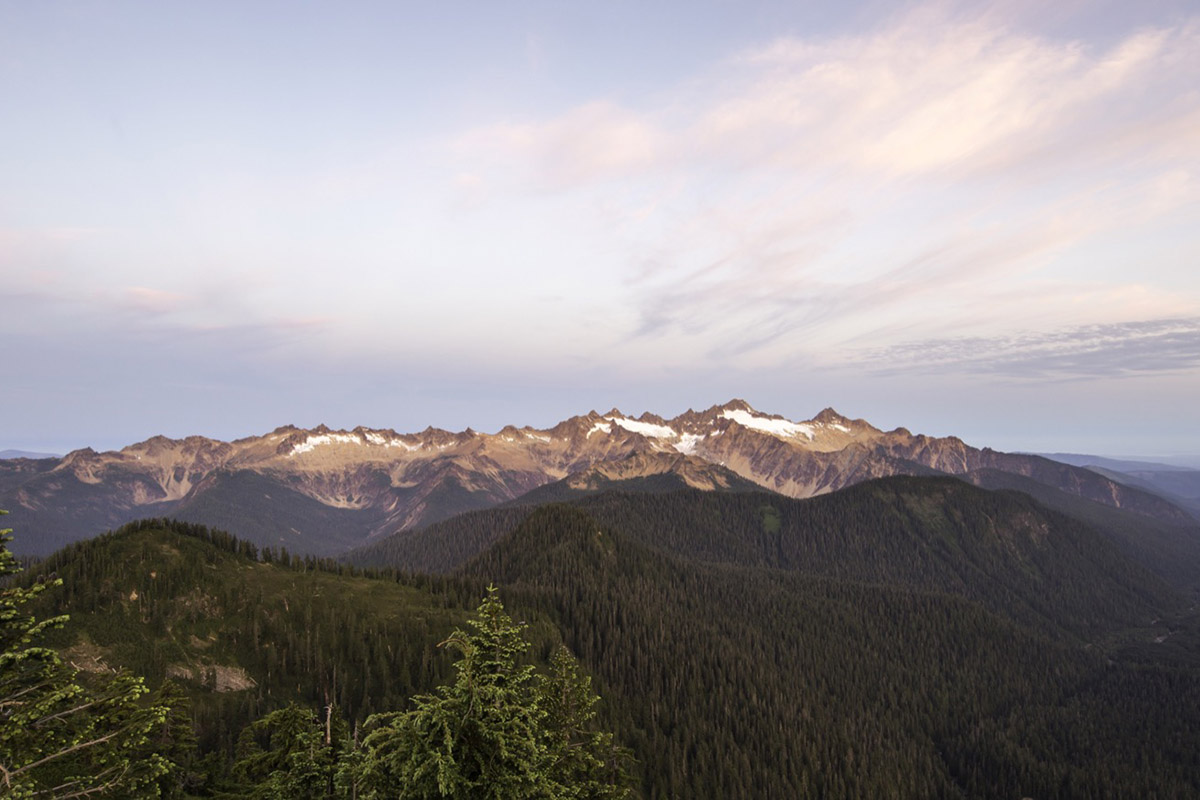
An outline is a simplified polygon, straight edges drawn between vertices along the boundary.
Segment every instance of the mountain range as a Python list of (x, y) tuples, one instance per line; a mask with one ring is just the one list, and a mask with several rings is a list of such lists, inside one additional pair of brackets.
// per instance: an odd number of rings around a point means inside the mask
[(11, 523), (22, 531), (21, 552), (40, 555), (138, 518), (169, 517), (231, 529), (253, 543), (317, 555), (335, 555), (399, 532), (421, 529), (461, 513), (518, 501), (543, 502), (613, 488), (656, 490), (687, 487), (712, 491), (768, 491), (794, 498), (818, 496), (871, 479), (895, 475), (955, 475), (985, 488), (1009, 488), (1016, 479), (1172, 526), (1193, 526), (1197, 519), (1150, 483), (1042, 457), (975, 448), (954, 437), (929, 437), (900, 428), (885, 431), (827, 408), (805, 422), (759, 412), (740, 399), (666, 419), (647, 412), (635, 418), (615, 410), (572, 417), (546, 429), (508, 426), (493, 434), (428, 428), (417, 434), (361, 427), (348, 430), (283, 426), (267, 434), (227, 442), (196, 436), (173, 440), (160, 435), (117, 451), (76, 450), (61, 458), (0, 460), (0, 507), (12, 511)]
[(574, 653), (603, 698), (599, 721), (637, 759), (634, 779), (642, 797), (995, 797), (1193, 797), (1200, 793), (1200, 524), (1183, 508), (1189, 471), (1168, 470), (1170, 485), (1137, 478), (1147, 465), (1058, 460), (970, 447), (960, 440), (884, 430), (827, 409), (806, 422), (765, 414), (738, 400), (673, 418), (590, 412), (545, 429), (507, 427), (496, 433), (286, 427), (235, 442), (157, 437), (113, 452), (0, 461), (0, 499), (23, 553), (44, 552), (75, 538), (17, 580), (52, 584), (36, 601), (37, 618), (70, 617), (47, 641), (81, 671), (127, 670), (187, 696), (196, 741), (185, 775), (192, 795), (231, 796), (246, 729), (289, 703), (340, 714), (348, 732), (377, 712), (405, 709), (453, 672), (446, 642), (489, 586), (498, 586), (515, 618), (528, 625), (531, 666), (542, 671), (559, 643)]
[(1139, 487), (1160, 495), (1200, 517), (1200, 469), (1178, 465), (1137, 460), (1104, 458), (1093, 455), (1056, 453), (1042, 455), (1053, 460), (1086, 468), (1128, 485)]

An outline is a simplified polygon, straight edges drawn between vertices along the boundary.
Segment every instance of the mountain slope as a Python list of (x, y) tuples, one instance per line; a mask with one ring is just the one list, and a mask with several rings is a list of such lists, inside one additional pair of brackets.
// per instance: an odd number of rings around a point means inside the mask
[[(1054, 626), (1085, 634), (1105, 627), (1142, 625), (1181, 607), (1183, 599), (1153, 573), (1127, 558), (1105, 536), (1079, 521), (1040, 506), (1025, 494), (984, 491), (954, 479), (895, 477), (870, 482), (804, 501), (763, 494), (719, 494), (689, 490), (651, 496), (613, 492), (583, 497), (569, 503), (605, 527), (647, 547), (698, 562), (780, 570), (818, 577), (959, 594), (1035, 627), (1052, 618)], [(511, 508), (474, 513), (416, 533), (402, 534), (351, 556), (354, 563), (420, 570), (449, 571), (493, 545), (530, 515)]]
[(1089, 469), (1118, 482), (1143, 489), (1157, 495), (1187, 510), (1200, 521), (1200, 468), (1154, 462), (1107, 458), (1093, 455), (1056, 453), (1043, 455), (1053, 460)]
[(553, 617), (567, 642), (605, 685), (615, 726), (646, 762), (644, 790), (654, 797), (885, 797), (964, 798), (1139, 796), (1186, 796), (1200, 788), (1196, 762), (1200, 744), (1187, 731), (1198, 721), (1193, 704), (1200, 696), (1200, 677), (1194, 669), (1112, 663), (1103, 653), (1035, 632), (1004, 612), (961, 595), (688, 557), (681, 550), (705, 551), (710, 545), (652, 546), (604, 524), (591, 509), (549, 505), (538, 510), (463, 569), (463, 573), (506, 584), (517, 602)]
[(762, 492), (766, 490), (758, 484), (744, 478), (726, 467), (683, 453), (638, 453), (623, 460), (600, 463), (575, 473), (559, 481), (536, 488), (509, 503), (523, 505), (539, 505), (551, 502), (560, 502), (608, 491), (635, 492), (658, 494), (689, 488), (704, 491)]
[(1200, 522), (1200, 471), (1192, 470), (1183, 470), (1161, 471), (1157, 470), (1123, 471), (1112, 470), (1092, 465), (1089, 469), (1111, 480), (1139, 488), (1163, 498), (1188, 511)]
[(1200, 523), (1177, 524), (1152, 518), (1074, 495), (1024, 476), (997, 470), (974, 470), (960, 477), (985, 489), (1018, 491), (1032, 497), (1045, 506), (1077, 519), (1101, 532), (1123, 552), (1180, 590), (1191, 593), (1200, 588)]
[(71, 620), (49, 638), (73, 664), (87, 672), (126, 668), (156, 684), (170, 677), (191, 695), (203, 747), (231, 752), (240, 727), (266, 711), (293, 700), (314, 705), (333, 701), (353, 720), (375, 711), (400, 708), (410, 694), (427, 689), (450, 673), (450, 657), (436, 646), (454, 627), (463, 625), (475, 591), (450, 595), (430, 588), (350, 575), (348, 570), (329, 570), (313, 560), (280, 563), (277, 550), (269, 561), (258, 560), (255, 548), (224, 533), (182, 523), (150, 520), (68, 547), (38, 565), (30, 574), (57, 574), (64, 586), (42, 594), (36, 612), (40, 619), (66, 612)]

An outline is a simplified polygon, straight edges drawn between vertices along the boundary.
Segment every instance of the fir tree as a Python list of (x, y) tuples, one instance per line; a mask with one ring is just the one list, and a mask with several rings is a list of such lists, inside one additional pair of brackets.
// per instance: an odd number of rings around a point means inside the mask
[(234, 775), (243, 785), (242, 796), (264, 800), (320, 800), (334, 796), (334, 778), (345, 737), (345, 725), (332, 707), (325, 708), (325, 721), (295, 703), (267, 715), (246, 728), (239, 739), (237, 761), (234, 766)]
[(594, 730), (595, 707), (599, 699), (591, 687), (591, 678), (580, 673), (578, 662), (565, 646), (559, 646), (552, 657), (549, 674), (542, 678), (539, 688), (539, 700), (545, 715), (544, 727), (551, 756), (550, 778), (560, 789), (560, 797), (586, 800), (630, 797), (628, 767), (632, 759), (627, 750), (617, 746), (611, 733)]
[(379, 715), (367, 721), (373, 729), (364, 741), (359, 784), (363, 798), (474, 798), (493, 800), (626, 797), (621, 770), (606, 771), (620, 760), (608, 734), (588, 733), (596, 698), (587, 679), (580, 677), (573, 657), (562, 651), (549, 678), (538, 679), (532, 666), (520, 664), (529, 646), (523, 635), (524, 624), (516, 624), (505, 612), (494, 587), (490, 587), (472, 622), (474, 633), (455, 632), (446, 643), (460, 651), (455, 682), (434, 694), (414, 698), (415, 709), (406, 713)]
[[(61, 625), (67, 617), (56, 617), (39, 621), (24, 611), (22, 607), (48, 588), (62, 584), (53, 578), (26, 588), (9, 583), (0, 590), (0, 798), (53, 798), (158, 796), (155, 781), (173, 768), (165, 757), (145, 749), (150, 732), (165, 721), (168, 709), (165, 705), (143, 706), (138, 700), (147, 692), (142, 679), (122, 674), (104, 681), (86, 682), (54, 650), (35, 643), (47, 629)], [(21, 571), (7, 546), (12, 529), (0, 530), (0, 581)]]
[(545, 714), (534, 700), (535, 677), (532, 666), (520, 666), (517, 660), (529, 647), (522, 635), (523, 625), (512, 622), (492, 587), (471, 623), (476, 631), (470, 635), (458, 630), (444, 643), (461, 651), (455, 682), (434, 694), (414, 698), (415, 710), (405, 713), (380, 715), (367, 722), (374, 729), (363, 742), (367, 753), (363, 781), (365, 798), (488, 798), (506, 800), (555, 797), (549, 774), (550, 757), (541, 726)]

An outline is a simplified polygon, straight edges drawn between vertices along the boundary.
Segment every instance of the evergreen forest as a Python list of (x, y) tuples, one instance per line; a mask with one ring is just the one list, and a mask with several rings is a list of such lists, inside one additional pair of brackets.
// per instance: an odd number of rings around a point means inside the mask
[[(1173, 568), (1164, 546), (1131, 548), (1128, 529), (1047, 505), (1017, 491), (987, 491), (950, 478), (887, 478), (802, 502), (760, 492), (602, 492), (561, 502), (478, 511), (386, 540), (342, 562), (256, 547), (226, 532), (169, 520), (146, 520), (64, 549), (4, 583), (6, 681), (12, 664), (41, 665), (20, 680), (64, 681), (113, 708), (91, 730), (95, 739), (116, 719), (112, 776), (126, 776), (120, 790), (102, 787), (89, 796), (138, 797), (1163, 798), (1200, 797), (1200, 637), (1193, 575)], [(41, 784), (11, 782), (0, 796), (38, 797), (50, 782), (102, 767), (78, 760), (86, 748), (58, 759)], [(6, 771), (24, 756), (0, 749)]]

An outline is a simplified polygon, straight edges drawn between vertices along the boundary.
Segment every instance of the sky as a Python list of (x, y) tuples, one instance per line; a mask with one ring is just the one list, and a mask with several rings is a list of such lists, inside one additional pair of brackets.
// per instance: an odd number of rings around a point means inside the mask
[(743, 397), (761, 411), (807, 420), (829, 405), (847, 416), (1000, 449), (1147, 456), (1200, 455), (1200, 6), (1195, 0), (815, 3), (712, 0), (649, 3), (79, 2), (0, 0), (0, 450), (115, 449), (157, 434), (238, 439), (286, 425), (494, 431), (507, 424), (545, 426), (592, 409), (673, 415)]

